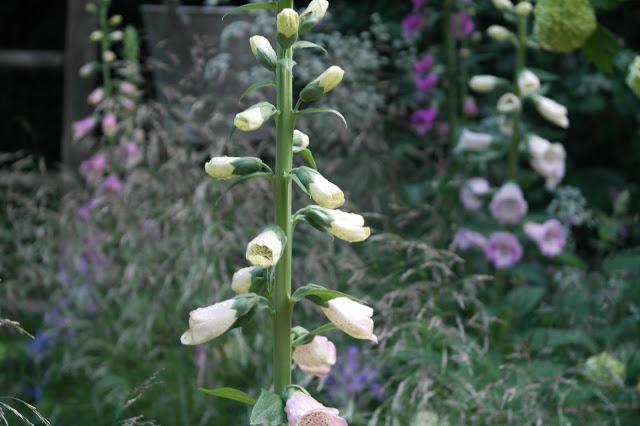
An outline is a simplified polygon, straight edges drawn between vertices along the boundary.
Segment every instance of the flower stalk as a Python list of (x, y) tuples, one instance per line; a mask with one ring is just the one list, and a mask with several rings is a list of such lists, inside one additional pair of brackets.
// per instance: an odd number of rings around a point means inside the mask
[(456, 43), (451, 23), (455, 9), (454, 0), (445, 0), (445, 10), (443, 24), (446, 51), (447, 71), (447, 77), (449, 84), (447, 92), (447, 106), (449, 130), (448, 136), (449, 146), (453, 147), (455, 143), (457, 136), (458, 108), (457, 66)]
[[(526, 63), (528, 24), (528, 16), (523, 16), (517, 15), (517, 22), (516, 62), (514, 76), (514, 82), (513, 89), (515, 94), (519, 97), (521, 106), (523, 102), (523, 96), (518, 82), (521, 74), (525, 71)], [(512, 140), (509, 149), (508, 154), (507, 177), (509, 181), (517, 182), (519, 165), (519, 150), (522, 139), (522, 108), (519, 109), (513, 113), (513, 127)]]

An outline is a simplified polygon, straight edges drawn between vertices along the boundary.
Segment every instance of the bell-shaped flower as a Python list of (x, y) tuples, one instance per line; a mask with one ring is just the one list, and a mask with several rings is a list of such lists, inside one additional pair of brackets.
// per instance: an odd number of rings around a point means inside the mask
[(521, 109), (522, 105), (521, 101), (519, 97), (512, 93), (504, 93), (499, 99), (497, 105), (497, 109), (500, 113), (505, 114), (510, 114), (518, 111)]
[(499, 10), (508, 10), (513, 8), (514, 6), (511, 0), (492, 0), (492, 2), (495, 8)]
[(105, 92), (103, 91), (105, 90), (100, 87), (98, 87), (91, 92), (87, 99), (88, 104), (94, 106), (96, 106), (100, 104), (104, 99)]
[(253, 266), (262, 267), (264, 268), (274, 266), (278, 263), (286, 243), (286, 238), (280, 227), (273, 226), (266, 229), (251, 241), (248, 245), (246, 251), (246, 258)]
[(73, 139), (78, 140), (83, 138), (93, 131), (96, 125), (96, 120), (92, 117), (89, 117), (82, 119), (73, 123)]
[(290, 8), (284, 8), (277, 16), (277, 22), (278, 42), (282, 47), (286, 49), (292, 46), (297, 41), (300, 22), (300, 18), (297, 12)]
[(537, 96), (535, 99), (536, 108), (540, 115), (548, 121), (560, 127), (565, 129), (569, 127), (568, 111), (566, 107), (559, 103), (549, 98), (542, 96)]
[(264, 269), (253, 266), (249, 267), (242, 268), (234, 273), (232, 278), (232, 282), (231, 286), (233, 291), (237, 294), (243, 294), (247, 293), (251, 290), (251, 286), (259, 280), (264, 277)]
[(544, 256), (551, 257), (558, 256), (562, 251), (566, 243), (567, 235), (566, 229), (557, 219), (551, 219), (541, 223), (527, 222), (524, 226), (525, 234), (533, 241), (537, 244), (539, 249)]
[(561, 182), (565, 175), (566, 165), (565, 166), (566, 156), (566, 152), (561, 143), (552, 143), (536, 135), (530, 135), (527, 143), (530, 156), (530, 163), (533, 169), (539, 174), (546, 179), (546, 189), (553, 190)]
[(487, 30), (488, 36), (494, 40), (500, 42), (508, 40), (514, 36), (512, 32), (506, 28), (502, 26), (498, 25), (491, 25)]
[(300, 93), (300, 98), (305, 102), (312, 102), (318, 99), (323, 95), (331, 91), (340, 84), (344, 75), (344, 70), (336, 65), (330, 67), (314, 80), (306, 86)]
[(504, 225), (515, 224), (528, 212), (528, 204), (523, 195), (521, 188), (516, 183), (508, 182), (501, 187), (493, 196), (490, 206), (490, 210), (494, 218), (500, 223)]
[(226, 180), (236, 177), (243, 176), (259, 172), (263, 172), (268, 170), (267, 166), (258, 158), (254, 157), (231, 157), (224, 156), (220, 157), (214, 157), (205, 164), (205, 172), (217, 180)]
[(107, 113), (103, 118), (101, 125), (103, 133), (107, 136), (111, 136), (115, 135), (118, 129), (118, 121), (116, 115), (113, 113)]
[(272, 47), (268, 39), (263, 36), (256, 35), (250, 38), (250, 44), (251, 50), (254, 55), (260, 64), (269, 70), (273, 72), (276, 68), (277, 62), (277, 55), (275, 51)]
[(466, 251), (472, 248), (478, 248), (484, 250), (486, 246), (487, 242), (487, 238), (483, 235), (477, 232), (470, 229), (465, 228), (461, 228), (456, 231), (454, 237), (453, 244), (453, 248), (463, 250), (461, 251)]
[(538, 91), (540, 87), (540, 81), (536, 74), (529, 70), (525, 69), (526, 70), (522, 71), (518, 77), (518, 87), (521, 95), (526, 96), (530, 95)]
[(310, 141), (309, 136), (302, 132), (296, 129), (293, 133), (293, 146), (298, 148), (305, 149), (309, 147)]
[(468, 211), (478, 211), (483, 205), (482, 196), (487, 195), (491, 190), (489, 183), (485, 178), (476, 177), (468, 180), (462, 185), (460, 193), (460, 199), (464, 207)]
[(303, 13), (300, 18), (301, 19), (299, 31), (301, 33), (307, 32), (317, 24), (325, 16), (329, 6), (329, 2), (326, 0), (311, 0), (311, 1)]
[(189, 328), (181, 337), (181, 343), (185, 345), (196, 345), (205, 343), (218, 337), (223, 334), (232, 327), (238, 318), (238, 312), (233, 307), (234, 299), (230, 299), (204, 308), (200, 308), (190, 312), (189, 317)]
[(327, 232), (340, 239), (349, 242), (360, 242), (365, 240), (369, 237), (371, 232), (370, 228), (364, 226), (364, 218), (360, 215), (339, 210), (328, 209), (318, 206), (309, 206), (303, 210), (305, 219), (313, 226), (318, 229)]
[(277, 112), (276, 108), (270, 102), (261, 102), (252, 106), (235, 116), (234, 123), (235, 127), (242, 131), (247, 132), (257, 130)]
[(285, 407), (285, 411), (288, 419), (289, 426), (349, 426), (345, 419), (339, 416), (339, 411), (334, 408), (326, 407), (307, 394), (301, 391), (296, 391), (291, 394), (287, 400)]
[(336, 347), (330, 340), (323, 336), (315, 336), (313, 340), (307, 344), (301, 345), (295, 348), (292, 354), (293, 360), (306, 375), (322, 378), (326, 377), (330, 372), (332, 367), (336, 362)]
[(519, 262), (523, 254), (523, 249), (516, 236), (508, 232), (495, 232), (489, 236), (489, 238), (485, 247), (485, 257), (498, 269), (507, 269), (512, 267)]
[(367, 306), (352, 300), (346, 297), (339, 297), (327, 301), (328, 306), (321, 308), (327, 318), (340, 330), (352, 337), (359, 339), (372, 341), (378, 343), (377, 335), (373, 334), (374, 323), (371, 317), (373, 316), (373, 309)]
[(479, 151), (486, 150), (491, 144), (493, 139), (491, 135), (486, 133), (474, 132), (467, 129), (463, 129), (462, 131), (455, 149), (455, 152), (470, 151)]
[(491, 75), (477, 75), (472, 77), (469, 81), (469, 87), (474, 91), (480, 93), (489, 93), (495, 90), (499, 82), (499, 78), (495, 76)]
[(325, 178), (319, 172), (309, 167), (303, 166), (292, 170), (292, 172), (315, 202), (322, 207), (330, 209), (341, 207), (345, 202), (345, 197), (343, 191), (337, 186)]

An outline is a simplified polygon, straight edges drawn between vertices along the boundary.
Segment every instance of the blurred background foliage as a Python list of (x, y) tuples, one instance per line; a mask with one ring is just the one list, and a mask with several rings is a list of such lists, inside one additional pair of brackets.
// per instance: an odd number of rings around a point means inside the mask
[[(375, 231), (369, 244), (350, 246), (335, 243), (314, 230), (299, 227), (294, 278), (299, 285), (311, 280), (341, 290), (347, 289), (375, 305), (380, 346), (348, 346), (336, 332), (339, 362), (324, 384), (294, 374), (301, 384), (320, 391), (319, 400), (342, 409), (353, 425), (629, 425), (640, 423), (640, 246), (638, 169), (640, 160), (639, 103), (625, 83), (628, 66), (640, 48), (640, 10), (633, 1), (594, 0), (600, 22), (614, 34), (608, 62), (584, 52), (562, 55), (536, 55), (530, 60), (571, 112), (572, 125), (563, 141), (568, 153), (568, 173), (562, 189), (550, 200), (546, 194), (529, 194), (532, 205), (551, 205), (556, 213), (585, 218), (574, 228), (573, 256), (546, 265), (531, 261), (518, 266), (518, 283), (499, 306), (494, 303), (491, 273), (480, 258), (464, 261), (449, 249), (455, 225), (464, 219), (455, 204), (457, 192), (439, 183), (450, 166), (444, 143), (434, 136), (416, 136), (408, 119), (416, 104), (411, 61), (426, 50), (443, 60), (437, 14), (428, 24), (435, 27), (416, 43), (404, 41), (400, 21), (412, 8), (411, 2), (334, 2), (330, 19), (313, 38), (331, 51), (329, 61), (345, 68), (347, 78), (325, 103), (337, 105), (351, 123), (347, 131), (334, 122), (304, 119), (299, 128), (309, 134), (316, 159), (336, 184), (348, 189), (349, 206), (363, 212)], [(17, 319), (35, 338), (31, 339), (6, 326), (0, 327), (0, 395), (11, 395), (33, 404), (56, 425), (217, 425), (248, 424), (246, 407), (196, 392), (196, 387), (234, 386), (255, 395), (270, 382), (270, 341), (257, 331), (265, 317), (213, 344), (193, 349), (178, 345), (190, 309), (230, 296), (230, 277), (242, 265), (245, 244), (273, 215), (264, 182), (254, 181), (228, 191), (206, 178), (201, 166), (211, 155), (255, 155), (270, 163), (274, 155), (273, 135), (266, 132), (246, 138), (227, 139), (228, 122), (241, 105), (233, 96), (222, 101), (214, 95), (224, 85), (247, 87), (263, 71), (257, 67), (231, 73), (222, 44), (245, 43), (250, 33), (268, 33), (267, 17), (259, 15), (255, 24), (231, 23), (216, 43), (199, 36), (188, 47), (192, 68), (162, 93), (151, 82), (153, 69), (178, 65), (149, 60), (145, 66), (145, 99), (135, 123), (145, 134), (144, 161), (128, 173), (123, 198), (95, 210), (90, 220), (79, 220), (78, 211), (90, 192), (75, 170), (62, 170), (73, 177), (69, 186), (43, 184), (34, 190), (7, 183), (1, 190), (0, 318)], [(482, 38), (471, 48), (470, 73), (511, 74), (511, 55)], [(295, 68), (300, 84), (319, 74), (326, 62), (309, 53)], [(474, 2), (476, 28), (480, 31), (497, 20), (489, 1)], [(113, 1), (113, 10), (141, 27), (136, 2)], [(31, 157), (5, 166), (5, 170), (38, 175)], [(311, 328), (318, 320), (311, 309), (304, 325)], [(173, 103), (155, 100), (169, 93)], [(256, 103), (272, 94), (255, 94)]]

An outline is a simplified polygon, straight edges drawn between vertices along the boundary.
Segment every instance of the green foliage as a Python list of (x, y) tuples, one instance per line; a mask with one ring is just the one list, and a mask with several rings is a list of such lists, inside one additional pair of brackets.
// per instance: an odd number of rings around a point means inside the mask
[(589, 0), (566, 0), (562, 1), (550, 0), (541, 0), (536, 3), (535, 12), (535, 25), (534, 30), (539, 42), (544, 49), (555, 52), (570, 52), (582, 47), (596, 29), (597, 23), (594, 9)]

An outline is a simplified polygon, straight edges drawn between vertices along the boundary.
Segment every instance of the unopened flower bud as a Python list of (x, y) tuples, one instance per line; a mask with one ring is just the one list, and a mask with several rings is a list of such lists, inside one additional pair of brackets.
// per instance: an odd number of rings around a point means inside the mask
[(278, 42), (282, 47), (286, 49), (292, 46), (297, 41), (300, 22), (300, 18), (298, 14), (295, 10), (289, 8), (285, 8), (278, 14), (277, 19)]
[(265, 268), (275, 266), (278, 262), (280, 258), (286, 242), (286, 237), (279, 227), (273, 226), (266, 229), (249, 243), (246, 250), (246, 259), (254, 266)]
[(126, 82), (121, 82), (118, 86), (118, 90), (123, 94), (129, 96), (136, 96), (138, 93), (136, 86), (134, 84), (124, 81)]
[(301, 16), (299, 31), (301, 33), (307, 32), (312, 28), (325, 16), (329, 6), (329, 2), (326, 0), (312, 0), (306, 9)]
[(110, 23), (115, 26), (122, 24), (123, 18), (121, 15), (117, 14), (115, 15), (113, 15), (110, 19)]
[(109, 34), (109, 36), (110, 40), (115, 41), (119, 41), (123, 40), (124, 36), (124, 34), (123, 32), (118, 30), (119, 31), (114, 31)]
[(511, 31), (504, 27), (499, 25), (492, 25), (487, 29), (487, 33), (489, 37), (496, 41), (500, 41), (500, 42), (509, 40), (513, 35)]
[(102, 32), (97, 30), (91, 33), (89, 39), (90, 37), (90, 41), (97, 42), (101, 41), (103, 36)]
[(206, 173), (215, 179), (220, 180), (226, 180), (236, 177), (243, 176), (267, 170), (266, 166), (259, 158), (251, 157), (231, 157), (223, 156), (221, 157), (214, 157), (205, 164), (205, 169)]
[(200, 308), (190, 312), (189, 317), (189, 329), (181, 337), (181, 343), (185, 345), (196, 345), (205, 343), (218, 337), (231, 328), (238, 318), (238, 312), (233, 307), (234, 299), (230, 299), (204, 308)]
[(276, 69), (277, 59), (277, 55), (275, 51), (272, 47), (269, 41), (265, 37), (261, 36), (252, 36), (250, 39), (250, 44), (251, 50), (254, 55), (260, 64), (272, 72)]
[(551, 99), (543, 96), (538, 96), (535, 100), (536, 108), (540, 115), (550, 122), (560, 127), (565, 129), (569, 127), (568, 111), (566, 107)]
[(234, 124), (239, 130), (246, 132), (257, 130), (272, 116), (276, 113), (276, 107), (267, 102), (261, 102), (250, 107), (244, 111), (235, 115)]
[(309, 147), (310, 141), (309, 136), (302, 132), (298, 130), (294, 130), (293, 135), (293, 145), (294, 147), (298, 147), (304, 149)]
[(354, 243), (364, 241), (370, 236), (371, 232), (370, 228), (365, 226), (364, 218), (361, 215), (350, 213), (335, 209), (329, 209), (318, 206), (310, 206), (305, 209), (305, 218), (309, 224), (322, 231), (330, 233), (341, 240)]
[(305, 102), (312, 102), (320, 98), (324, 94), (329, 92), (339, 85), (343, 78), (344, 74), (344, 70), (337, 66), (331, 66), (302, 90), (299, 97)]
[(518, 85), (521, 96), (527, 96), (532, 94), (536, 92), (540, 87), (540, 81), (536, 74), (529, 70), (523, 70), (518, 77)]
[(515, 7), (515, 10), (516, 14), (522, 17), (526, 17), (530, 15), (533, 9), (533, 7), (531, 3), (524, 1), (526, 2), (522, 2), (518, 3)]
[(480, 151), (485, 150), (490, 147), (493, 140), (492, 136), (486, 133), (474, 132), (464, 128), (460, 135), (458, 142), (454, 151), (456, 152), (471, 151)]
[(496, 87), (499, 81), (498, 77), (491, 75), (477, 75), (472, 77), (469, 81), (469, 87), (474, 91), (480, 93), (489, 93), (493, 91)]
[(345, 200), (343, 191), (337, 186), (325, 178), (318, 172), (310, 167), (302, 166), (292, 171), (299, 181), (304, 187), (314, 201), (322, 207), (332, 209), (340, 207), (344, 204)]
[(521, 101), (518, 96), (512, 93), (506, 93), (500, 97), (497, 104), (497, 109), (500, 113), (505, 114), (510, 114), (520, 110), (522, 105)]
[(114, 52), (109, 50), (104, 52), (103, 53), (103, 61), (107, 63), (111, 63), (115, 61), (116, 60), (116, 56)]
[(512, 2), (510, 1), (512, 0), (492, 0), (492, 2), (495, 8), (499, 10), (508, 10), (513, 8), (514, 7)]
[(249, 267), (246, 267), (239, 270), (234, 273), (232, 279), (232, 284), (231, 286), (233, 291), (238, 294), (244, 294), (250, 292), (253, 284), (257, 284), (264, 279), (264, 269), (253, 266)]
[(87, 101), (89, 105), (96, 106), (101, 103), (104, 99), (104, 90), (101, 88), (95, 88), (88, 97)]
[(107, 136), (114, 136), (118, 129), (118, 121), (116, 115), (113, 113), (107, 113), (104, 117), (101, 124), (103, 133)]

